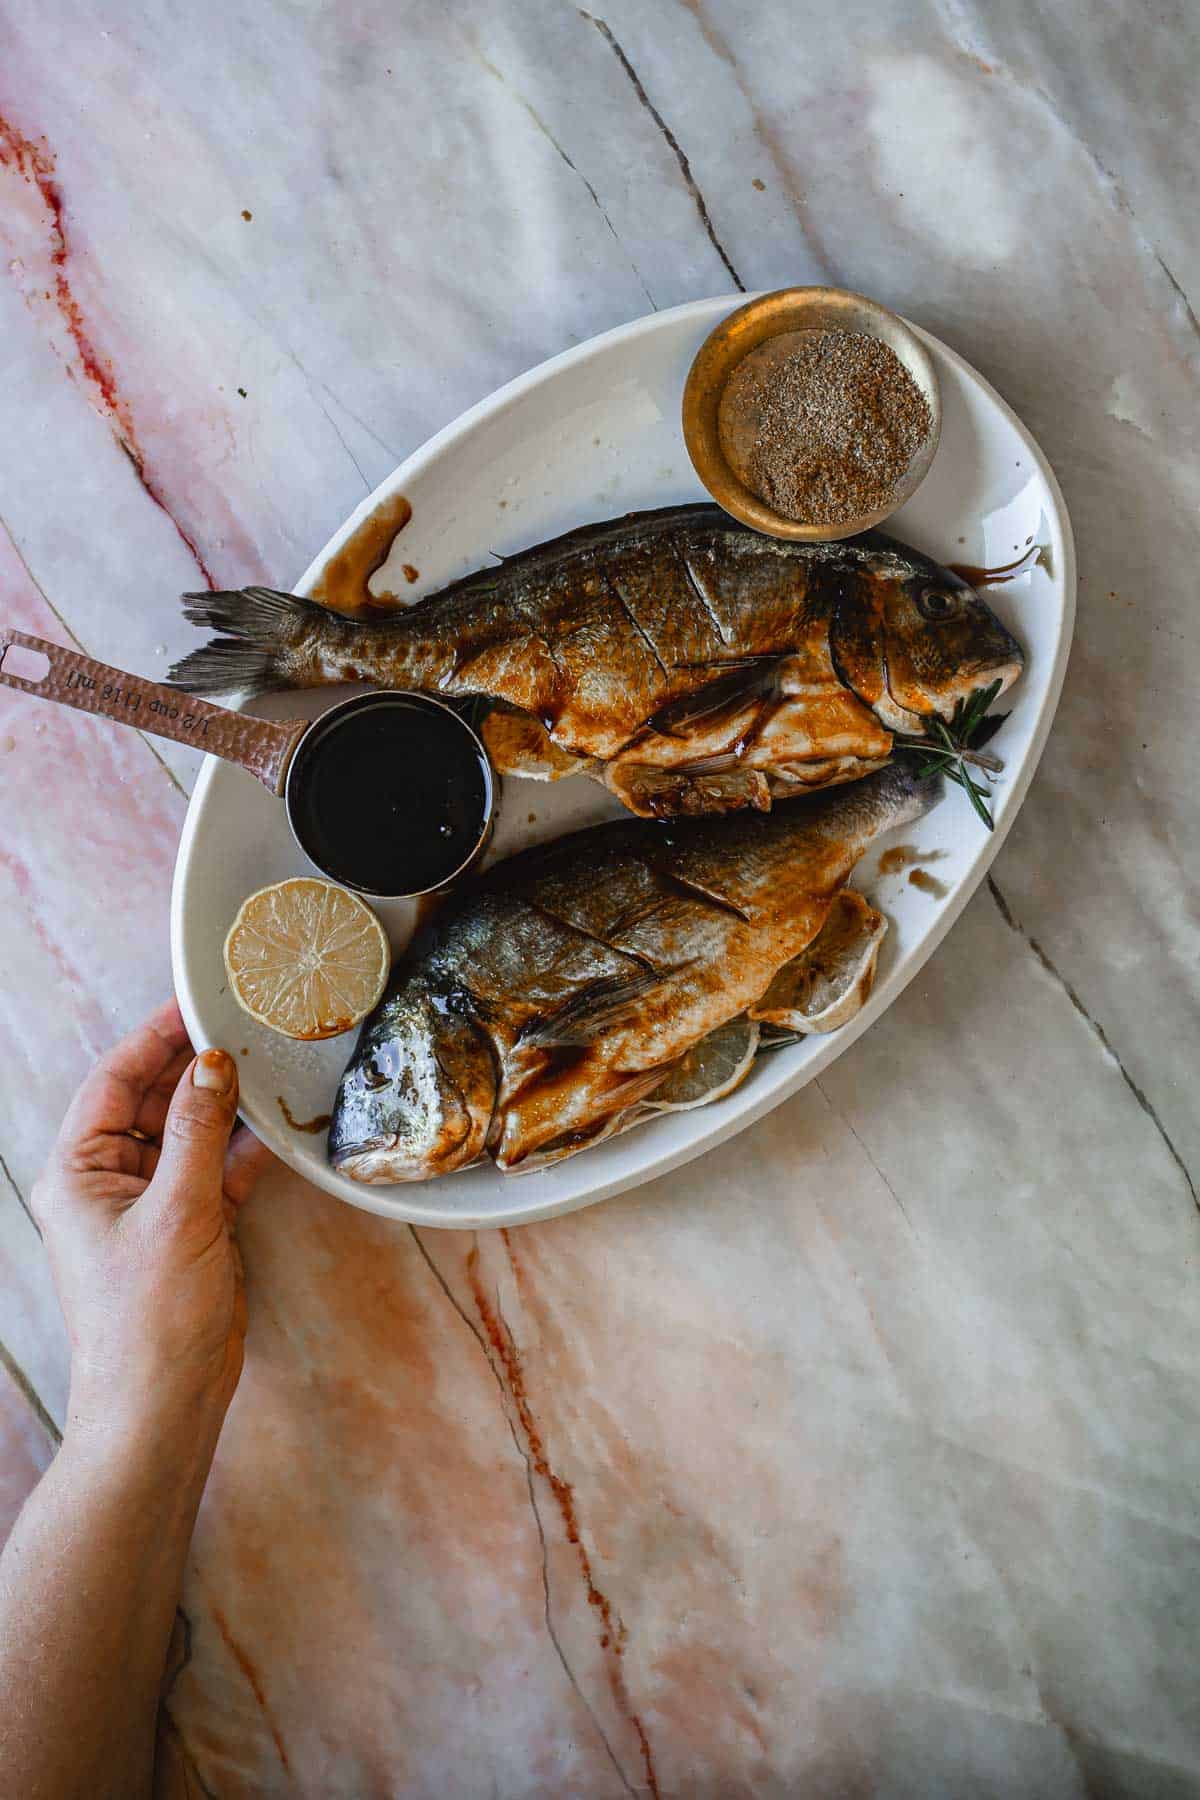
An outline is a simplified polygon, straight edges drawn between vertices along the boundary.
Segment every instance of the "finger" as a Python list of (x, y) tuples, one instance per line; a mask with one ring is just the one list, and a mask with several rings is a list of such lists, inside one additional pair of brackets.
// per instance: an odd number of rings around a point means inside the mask
[(233, 1058), (221, 1049), (209, 1049), (196, 1058), (180, 1080), (170, 1104), (164, 1126), (154, 1188), (168, 1202), (184, 1201), (198, 1209), (220, 1205), (225, 1157), (236, 1115), (238, 1092), (237, 1070)]
[(187, 1034), (176, 1002), (171, 1001), (118, 1043), (101, 1060), (83, 1084), (68, 1109), (59, 1137), (60, 1152), (77, 1167), (94, 1165), (98, 1148), (109, 1135), (129, 1131), (148, 1092), (187, 1043)]
[(161, 1134), (171, 1098), (180, 1079), (192, 1059), (193, 1051), (190, 1043), (185, 1043), (158, 1078), (147, 1091), (134, 1122), (134, 1128), (146, 1137), (157, 1138)]
[(250, 1196), (259, 1179), (277, 1161), (272, 1152), (255, 1137), (248, 1127), (241, 1127), (235, 1133), (225, 1160), (224, 1192), (237, 1208), (243, 1205)]

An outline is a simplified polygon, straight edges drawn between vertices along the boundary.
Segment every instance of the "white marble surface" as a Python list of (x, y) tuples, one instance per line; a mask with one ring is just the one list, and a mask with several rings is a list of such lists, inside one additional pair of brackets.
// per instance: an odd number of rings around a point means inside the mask
[[(993, 874), (924, 975), (834, 1069), (746, 1137), (627, 1199), (504, 1238), (400, 1232), (281, 1178), (246, 1222), (252, 1344), (188, 1573), (189, 1658), (170, 1695), (178, 1790), (226, 1795), (1188, 1795), (1200, 1792), (1200, 1608), (1196, 820), (1194, 789), (1198, 371), (1194, 8), (876, 5), (611, 0), (596, 17), (550, 0), (431, 7), (131, 4), (99, 13), (6, 0), (0, 83), (0, 604), (6, 617), (152, 675), (187, 641), (175, 595), (203, 578), (287, 582), (398, 457), (493, 386), (566, 345), (647, 310), (717, 291), (826, 279), (869, 292), (926, 324), (975, 363), (1023, 415), (1056, 466), (1074, 522), (1082, 571), (1076, 648), (1044, 766)], [(8, 1180), (0, 1201), (0, 1507), (8, 1517), (45, 1458), (64, 1392), (65, 1352), (35, 1233), (20, 1207), (69, 1092), (93, 1055), (167, 985), (166, 899), (188, 756), (0, 696), (0, 1147)]]

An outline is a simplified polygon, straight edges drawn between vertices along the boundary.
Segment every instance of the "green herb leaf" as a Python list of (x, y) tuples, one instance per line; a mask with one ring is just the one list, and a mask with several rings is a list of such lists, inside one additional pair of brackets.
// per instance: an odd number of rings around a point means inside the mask
[(1002, 681), (998, 680), (959, 702), (949, 723), (936, 714), (929, 719), (928, 733), (925, 737), (899, 736), (895, 739), (896, 749), (920, 756), (916, 771), (920, 778), (939, 771), (965, 789), (973, 809), (989, 831), (994, 830), (994, 821), (990, 809), (989, 770), (999, 766), (994, 759), (978, 759), (987, 766), (977, 775), (973, 754), (992, 738), (1009, 715), (987, 716), (989, 708), (1001, 690)]
[(988, 831), (994, 831), (994, 822), (987, 803), (986, 791), (963, 771), (961, 777), (956, 771), (951, 778), (961, 780), (961, 784), (966, 790), (971, 804)]
[(979, 749), (986, 745), (1011, 715), (1007, 713), (990, 715), (980, 721), (974, 732), (970, 741), (970, 748)]

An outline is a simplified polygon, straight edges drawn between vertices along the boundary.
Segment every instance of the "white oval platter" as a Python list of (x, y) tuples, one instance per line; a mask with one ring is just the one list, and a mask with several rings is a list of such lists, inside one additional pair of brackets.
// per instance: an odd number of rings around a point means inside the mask
[[(238, 767), (207, 758), (192, 796), (179, 848), (172, 900), (172, 958), (177, 992), (194, 1044), (227, 1046), (239, 1059), (243, 1114), (259, 1136), (293, 1169), (345, 1201), (399, 1221), (454, 1228), (509, 1225), (556, 1215), (616, 1194), (684, 1163), (754, 1122), (830, 1064), (888, 1007), (940, 943), (994, 859), (1027, 790), (1049, 731), (1065, 671), (1074, 617), (1075, 561), (1069, 522), (1054, 475), (1031, 436), (997, 393), (951, 349), (922, 332), (935, 360), (945, 404), (941, 442), (930, 476), (885, 529), (942, 561), (994, 568), (1025, 558), (1024, 572), (987, 590), (989, 602), (1026, 647), (1027, 669), (1005, 701), (1012, 713), (992, 744), (1006, 764), (994, 797), (995, 833), (988, 835), (958, 787), (903, 837), (920, 853), (938, 853), (931, 872), (946, 891), (939, 899), (878, 868), (885, 839), (860, 864), (853, 879), (890, 919), (872, 999), (849, 1027), (763, 1056), (735, 1094), (704, 1109), (660, 1117), (547, 1170), (503, 1178), (489, 1164), (431, 1182), (387, 1187), (357, 1185), (327, 1165), (324, 1137), (289, 1125), (328, 1113), (354, 1035), (315, 1045), (292, 1044), (247, 1019), (227, 991), (222, 960), (223, 937), (244, 896), (266, 883), (312, 871), (290, 835), (282, 805)], [(680, 398), (688, 366), (706, 334), (745, 296), (723, 296), (642, 318), (561, 354), (505, 386), (434, 437), (367, 498), (307, 570), (295, 591), (308, 594), (329, 559), (383, 502), (402, 492), (414, 511), (373, 586), (418, 597), (488, 562), (582, 524), (633, 510), (704, 498), (681, 441)], [(506, 779), (493, 855), (499, 855), (620, 812), (596, 784), (582, 778), (552, 784)], [(267, 716), (314, 716), (348, 690), (331, 688), (254, 703)], [(398, 952), (411, 932), (415, 909), (402, 901), (380, 909)], [(400, 572), (401, 561), (421, 572), (411, 589)]]

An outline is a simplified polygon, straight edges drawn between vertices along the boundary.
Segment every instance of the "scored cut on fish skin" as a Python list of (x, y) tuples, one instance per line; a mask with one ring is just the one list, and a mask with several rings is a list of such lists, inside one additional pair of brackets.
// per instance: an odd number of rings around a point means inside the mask
[(329, 1136), (330, 1157), (349, 1177), (367, 1181), (419, 1180), (467, 1166), (485, 1152), (505, 1174), (546, 1166), (609, 1136), (637, 1115), (688, 1052), (719, 1025), (771, 1002), (772, 986), (815, 943), (834, 914), (837, 929), (824, 945), (825, 1011), (866, 996), (883, 922), (865, 902), (841, 898), (854, 865), (875, 836), (923, 815), (942, 791), (938, 776), (919, 778), (905, 759), (862, 781), (781, 804), (774, 811), (656, 824), (634, 820), (598, 826), (515, 856), (491, 871), (450, 905), (396, 973), (392, 986), (366, 1025), (340, 1085)]

